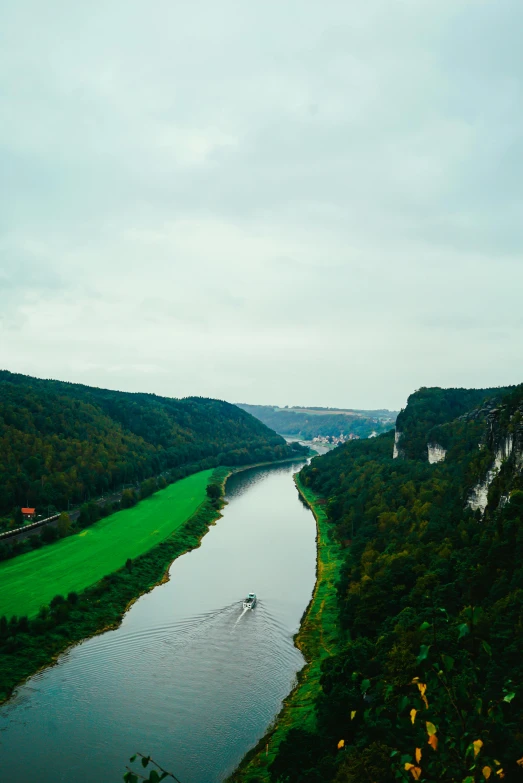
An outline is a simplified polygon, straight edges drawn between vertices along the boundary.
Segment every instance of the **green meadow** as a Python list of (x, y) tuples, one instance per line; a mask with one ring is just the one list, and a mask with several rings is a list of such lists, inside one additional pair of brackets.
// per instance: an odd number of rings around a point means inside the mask
[(134, 559), (148, 551), (176, 531), (191, 517), (206, 498), (206, 488), (214, 470), (207, 470), (192, 475), (173, 484), (142, 501), (132, 508), (120, 511), (96, 523), (80, 533), (63, 539), (56, 543), (0, 563), (0, 615), (35, 616), (42, 605), (48, 604), (56, 594), (66, 595), (72, 591), (79, 592), (124, 566), (128, 558)]

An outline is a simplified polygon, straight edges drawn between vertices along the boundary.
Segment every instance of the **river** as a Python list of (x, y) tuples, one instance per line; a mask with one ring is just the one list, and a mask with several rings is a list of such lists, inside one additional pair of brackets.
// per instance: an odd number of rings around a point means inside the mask
[[(137, 751), (151, 755), (184, 783), (217, 783), (226, 777), (261, 736), (278, 711), (305, 660), (291, 641), (311, 596), (315, 579), (315, 521), (299, 497), (291, 476), (303, 462), (246, 470), (228, 478), (224, 515), (203, 539), (200, 547), (174, 561), (170, 569), (170, 581), (141, 597), (124, 617), (121, 627), (86, 641), (60, 657), (58, 664), (32, 677), (0, 711), (1, 779), (24, 783), (104, 783), (121, 780), (128, 758)], [(250, 590), (260, 597), (255, 609), (242, 614), (241, 599)]]

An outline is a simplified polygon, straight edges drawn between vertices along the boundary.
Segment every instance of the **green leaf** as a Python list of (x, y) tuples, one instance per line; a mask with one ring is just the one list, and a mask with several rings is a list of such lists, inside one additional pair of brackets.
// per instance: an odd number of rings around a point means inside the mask
[(431, 624), (429, 622), (425, 621), (420, 626), (419, 630), (423, 631), (428, 630), (431, 626)]
[(481, 698), (478, 698), (476, 701), (476, 710), (479, 716), (480, 715), (481, 715), (483, 703)]
[(141, 762), (143, 767), (146, 768), (148, 765), (150, 761), (150, 757), (142, 757)]
[(427, 659), (430, 647), (430, 644), (429, 646), (425, 645), (421, 645), (419, 654), (417, 657), (417, 662), (418, 664)]
[(465, 623), (459, 626), (459, 633), (458, 640), (462, 638), (469, 633), (469, 627), (467, 623)]
[(160, 777), (157, 771), (153, 769), (150, 773), (148, 779), (149, 783), (157, 783), (160, 781)]
[(504, 698), (503, 701), (509, 703), (512, 701), (516, 694), (515, 692), (509, 692), (511, 693), (507, 693)]
[(135, 753), (132, 757), (131, 756), (129, 760), (132, 764), (136, 759), (136, 754)]
[(450, 671), (453, 668), (454, 664), (454, 658), (445, 654), (442, 654), (441, 658), (446, 671)]
[(409, 700), (407, 696), (403, 696), (399, 701), (398, 707), (398, 711), (401, 712), (406, 708), (409, 703)]
[(369, 689), (371, 682), (370, 684), (370, 680), (366, 679), (362, 681), (361, 686), (361, 692), (364, 693)]
[(489, 644), (485, 641), (483, 641), (482, 644), (482, 646), (486, 653), (490, 656), (492, 656), (492, 650)]

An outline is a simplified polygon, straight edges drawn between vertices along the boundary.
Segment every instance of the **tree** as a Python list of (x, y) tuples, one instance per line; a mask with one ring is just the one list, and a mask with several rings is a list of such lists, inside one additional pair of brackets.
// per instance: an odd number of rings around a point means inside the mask
[(68, 513), (66, 512), (62, 512), (59, 517), (57, 524), (57, 528), (60, 538), (66, 537), (70, 532), (72, 523)]
[(21, 509), (18, 505), (14, 510), (13, 514), (14, 526), (15, 528), (20, 527), (24, 524), (24, 517)]
[(137, 504), (137, 500), (136, 493), (131, 489), (127, 489), (123, 491), (121, 499), (121, 508), (124, 509), (130, 508)]
[(157, 484), (155, 478), (151, 478), (142, 482), (140, 486), (140, 499), (144, 499), (150, 496), (158, 489)]
[(78, 524), (81, 529), (85, 528), (99, 520), (101, 516), (100, 511), (100, 507), (93, 501), (91, 501), (83, 505), (80, 510), (80, 514), (78, 520)]
[(206, 493), (211, 500), (216, 500), (220, 498), (222, 493), (221, 487), (217, 484), (209, 484), (206, 489)]
[(57, 529), (51, 524), (48, 524), (43, 527), (43, 530), (41, 536), (42, 540), (47, 543), (50, 543), (56, 540), (59, 536)]

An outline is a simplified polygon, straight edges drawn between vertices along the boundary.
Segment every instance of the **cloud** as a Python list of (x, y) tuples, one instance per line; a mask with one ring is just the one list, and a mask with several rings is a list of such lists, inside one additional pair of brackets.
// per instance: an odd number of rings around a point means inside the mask
[(520, 294), (523, 282), (521, 196), (523, 116), (519, 103), (523, 66), (517, 32), (523, 19), (523, 6), (510, 0), (494, 4), (464, 0), (427, 5), (409, 0), (376, 0), (363, 4), (299, 2), (252, 4), (203, 0), (188, 4), (159, 1), (154, 11), (141, 0), (81, 6), (55, 0), (46, 6), (27, 0), (2, 9), (0, 163), (6, 185), (0, 195), (0, 333), (0, 364), (21, 372), (174, 395), (199, 394), (268, 403), (399, 407), (417, 385), (491, 385), (518, 382), (523, 350)]

